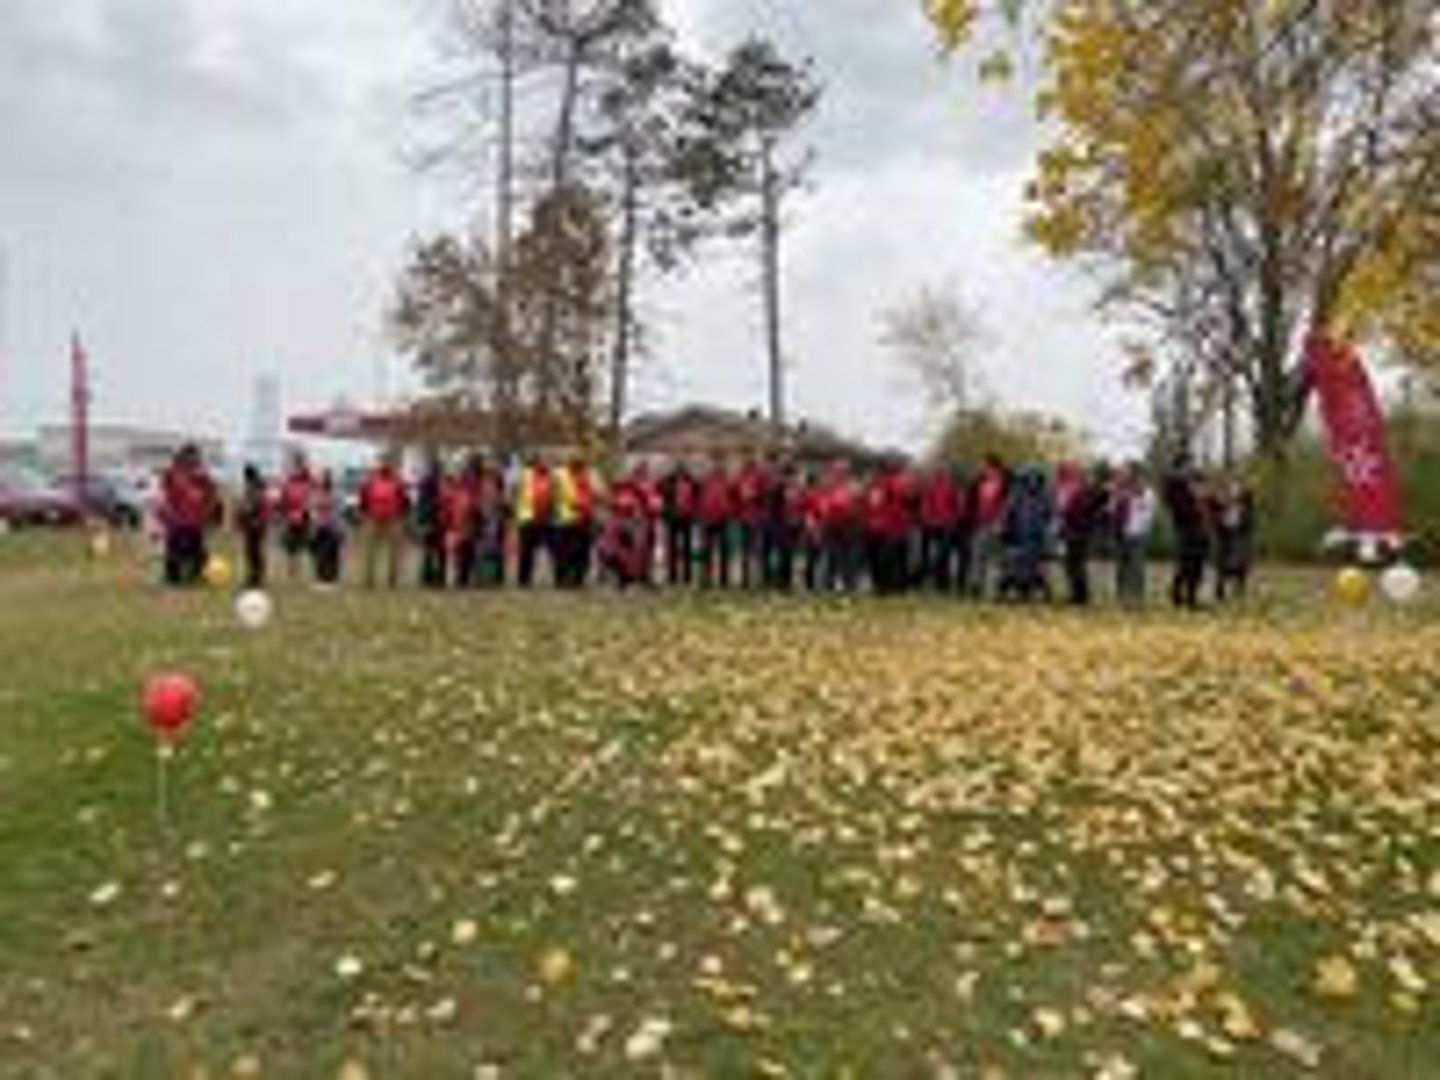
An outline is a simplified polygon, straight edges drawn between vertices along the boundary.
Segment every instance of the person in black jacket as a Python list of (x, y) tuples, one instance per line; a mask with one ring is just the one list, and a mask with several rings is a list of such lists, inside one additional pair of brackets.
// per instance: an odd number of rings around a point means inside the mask
[(1215, 598), (1218, 604), (1232, 598), (1243, 600), (1246, 596), (1254, 558), (1256, 517), (1254, 495), (1240, 480), (1229, 479), (1216, 494), (1211, 507), (1215, 544)]
[(245, 588), (250, 590), (263, 589), (266, 583), (267, 571), (266, 551), (271, 512), (270, 499), (266, 481), (258, 467), (248, 463), (244, 469), (243, 488), (235, 520), (243, 541)]
[(422, 548), (421, 584), (432, 589), (445, 589), (448, 573), (444, 504), (445, 474), (444, 467), (438, 456), (432, 456), (418, 485), (416, 495), (416, 525)]
[(665, 552), (668, 584), (672, 587), (692, 585), (694, 581), (699, 483), (687, 464), (679, 461), (660, 482), (666, 535)]
[(1173, 526), (1176, 548), (1175, 572), (1171, 588), (1171, 602), (1174, 607), (1194, 610), (1200, 607), (1200, 596), (1209, 550), (1209, 533), (1206, 510), (1199, 480), (1187, 455), (1182, 454), (1177, 456), (1165, 482), (1164, 501)]
[(1083, 478), (1063, 509), (1060, 526), (1069, 601), (1073, 605), (1083, 607), (1091, 603), (1092, 593), (1089, 572), (1089, 565), (1095, 541), (1104, 523), (1108, 507), (1109, 477), (1103, 468), (1097, 468), (1093, 476)]

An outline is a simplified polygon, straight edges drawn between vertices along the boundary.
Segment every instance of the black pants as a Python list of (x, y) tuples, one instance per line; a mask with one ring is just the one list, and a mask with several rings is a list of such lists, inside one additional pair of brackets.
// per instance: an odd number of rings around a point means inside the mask
[(1217, 603), (1223, 603), (1232, 598), (1242, 600), (1247, 596), (1250, 573), (1250, 542), (1244, 535), (1222, 527), (1217, 533), (1215, 565), (1215, 597)]
[(826, 549), (822, 537), (807, 535), (803, 542), (804, 574), (805, 587), (808, 592), (815, 593), (823, 591), (826, 587), (827, 564)]
[(1092, 594), (1089, 573), (1089, 539), (1083, 538), (1066, 538), (1064, 544), (1064, 565), (1067, 583), (1068, 597), (1071, 604), (1077, 606), (1088, 606), (1091, 602)]
[(921, 561), (923, 584), (940, 591), (949, 591), (952, 587), (954, 578), (953, 571), (955, 545), (953, 533), (949, 529), (931, 527), (923, 531)]
[(1216, 570), (1215, 596), (1218, 603), (1223, 603), (1230, 599), (1244, 600), (1247, 596), (1250, 572), (1247, 567), (1221, 566)]
[(589, 577), (592, 541), (591, 529), (588, 524), (577, 524), (559, 527), (554, 534), (555, 547), (554, 556), (557, 583), (562, 589), (581, 589)]
[(793, 588), (795, 539), (788, 522), (770, 522), (764, 528), (761, 557), (763, 570), (763, 583), (767, 588), (779, 591), (789, 591)]
[(966, 595), (970, 594), (974, 555), (974, 534), (968, 529), (962, 528), (954, 535), (954, 564), (955, 584), (958, 591)]
[(519, 567), (518, 574), (520, 587), (529, 589), (533, 585), (537, 558), (541, 551), (552, 551), (550, 529), (546, 525), (532, 522), (521, 526), (519, 532)]
[(908, 541), (904, 538), (897, 538), (873, 534), (868, 540), (871, 581), (875, 592), (881, 595), (894, 595), (905, 591), (909, 583)]
[(740, 535), (741, 587), (748, 589), (757, 585), (763, 571), (764, 536), (763, 524), (744, 523), (741, 527)]
[(1178, 546), (1175, 572), (1171, 588), (1171, 602), (1176, 608), (1198, 609), (1208, 554), (1208, 544), (1204, 536), (1190, 535), (1181, 535), (1177, 541)]
[(472, 533), (460, 536), (453, 552), (455, 587), (462, 589), (470, 589), (477, 586), (479, 569), (479, 547), (477, 539)]
[(703, 527), (701, 556), (702, 562), (702, 585), (706, 588), (719, 587), (729, 589), (731, 578), (731, 555), (729, 525), (722, 523), (708, 523)]
[(572, 546), (571, 553), (570, 584), (572, 588), (583, 588), (589, 581), (592, 571), (595, 541), (595, 531), (590, 523), (583, 523), (574, 527), (570, 542)]
[(433, 589), (444, 589), (447, 583), (448, 573), (448, 554), (444, 529), (430, 528), (425, 531), (423, 538), (421, 581), (425, 587)]
[(264, 589), (267, 573), (266, 530), (262, 527), (247, 526), (242, 531), (244, 565), (244, 581), (246, 590)]
[(825, 542), (825, 583), (828, 590), (854, 592), (859, 588), (864, 557), (864, 540), (856, 527), (844, 524), (833, 526), (827, 530)]
[(194, 585), (201, 580), (208, 559), (203, 529), (189, 526), (172, 526), (166, 531), (165, 546), (165, 579), (168, 584), (176, 586)]
[(332, 585), (338, 584), (341, 578), (342, 557), (344, 538), (340, 529), (332, 526), (322, 526), (315, 531), (313, 539), (313, 553), (316, 578), (321, 584)]
[(475, 541), (476, 555), (478, 561), (476, 585), (486, 588), (504, 586), (506, 579), (506, 526), (504, 522), (491, 519), (485, 519), (479, 524)]
[(686, 520), (669, 520), (666, 524), (666, 548), (668, 581), (671, 586), (692, 585), (694, 577), (694, 552), (695, 529), (693, 522)]

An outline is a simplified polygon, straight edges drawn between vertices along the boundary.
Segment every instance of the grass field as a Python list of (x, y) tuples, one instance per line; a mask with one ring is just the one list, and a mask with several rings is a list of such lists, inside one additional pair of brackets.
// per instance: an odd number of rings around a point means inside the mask
[[(935, 602), (779, 602), (701, 597), (325, 595), (281, 587), (276, 624), (257, 636), (238, 630), (220, 594), (170, 595), (146, 584), (128, 554), (91, 566), (70, 549), (0, 537), (0, 1075), (49, 1077), (914, 1076), (955, 1077), (1440, 1077), (1440, 610), (1335, 612), (1316, 578), (1285, 576), (1245, 614), (1186, 618), (989, 610)], [(135, 710), (139, 680), (160, 667), (188, 670), (204, 685), (203, 715), (175, 764), (172, 829), (156, 818), (154, 754)]]

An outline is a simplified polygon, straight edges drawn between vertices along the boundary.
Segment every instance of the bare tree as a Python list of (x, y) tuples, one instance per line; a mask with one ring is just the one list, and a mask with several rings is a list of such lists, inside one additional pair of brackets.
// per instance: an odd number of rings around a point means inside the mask
[(979, 362), (991, 339), (979, 310), (955, 286), (922, 287), (914, 296), (883, 312), (881, 344), (890, 351), (903, 373), (921, 387), (931, 415), (946, 418), (972, 411), (979, 403), (980, 392)]

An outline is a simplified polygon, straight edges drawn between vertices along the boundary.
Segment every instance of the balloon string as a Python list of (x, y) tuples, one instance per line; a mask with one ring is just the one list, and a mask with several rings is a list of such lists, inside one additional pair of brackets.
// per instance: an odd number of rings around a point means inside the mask
[(169, 768), (174, 749), (165, 743), (157, 748), (156, 760), (157, 764), (156, 782), (157, 802), (157, 819), (162, 833), (168, 845), (171, 835), (170, 800), (170, 785)]

